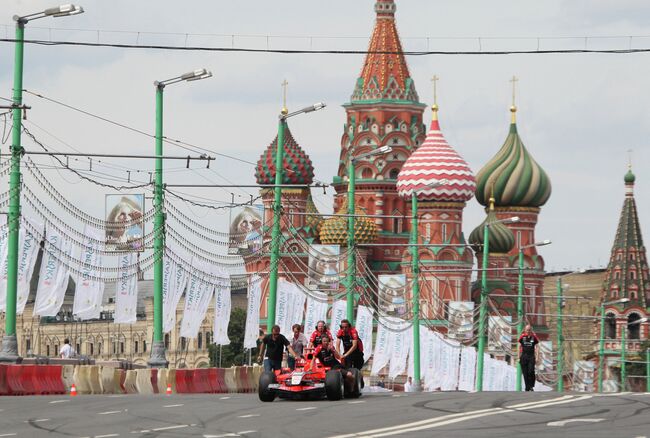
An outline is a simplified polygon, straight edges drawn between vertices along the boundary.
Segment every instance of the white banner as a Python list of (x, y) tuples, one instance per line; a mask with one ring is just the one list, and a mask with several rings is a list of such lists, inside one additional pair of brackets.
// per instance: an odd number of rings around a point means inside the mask
[(331, 322), (330, 328), (333, 336), (336, 341), (337, 337), (336, 334), (339, 329), (341, 321), (346, 318), (347, 308), (347, 300), (338, 300), (333, 303), (332, 307)]
[(458, 391), (473, 391), (475, 387), (476, 366), (477, 354), (476, 350), (472, 347), (462, 347), (460, 365)]
[[(163, 331), (167, 333), (175, 329), (176, 321), (176, 314), (180, 300), (187, 286), (189, 279), (189, 273), (188, 268), (168, 257), (164, 257), (163, 262)], [(192, 266), (193, 260), (190, 259), (190, 266)]]
[(371, 309), (365, 306), (359, 305), (357, 310), (356, 329), (363, 346), (364, 359), (368, 360), (372, 353), (373, 318), (373, 313)]
[(75, 276), (76, 287), (73, 308), (73, 314), (77, 317), (83, 320), (94, 319), (98, 319), (100, 314), (105, 283), (99, 279), (100, 273), (97, 268), (102, 265), (102, 256), (100, 252), (104, 247), (103, 240), (105, 236), (104, 232), (86, 225), (84, 232), (84, 246), (81, 251), (80, 260), (82, 267), (80, 276)]
[(304, 328), (305, 333), (309, 334), (314, 330), (318, 321), (325, 321), (328, 308), (327, 295), (324, 293), (316, 291), (312, 291), (307, 299)]
[(249, 349), (256, 348), (259, 335), (259, 328), (260, 306), (262, 295), (262, 281), (261, 277), (254, 275), (249, 279), (247, 313), (244, 342), (244, 348)]
[(446, 391), (455, 391), (458, 387), (460, 359), (459, 357), (460, 353), (460, 344), (453, 340), (443, 339), (444, 345), (445, 343), (446, 358), (444, 359), (447, 364), (445, 368), (444, 379), (441, 386), (441, 390)]
[(378, 326), (376, 339), (373, 356), (371, 375), (374, 376), (378, 374), (390, 361), (390, 332), (387, 327), (386, 318), (381, 316), (380, 315), (378, 322)]
[(65, 295), (69, 282), (69, 270), (65, 264), (60, 261), (72, 256), (73, 248), (72, 242), (68, 239), (64, 239), (62, 235), (54, 231), (48, 230), (43, 253), (41, 264), (34, 308), (34, 315), (53, 317), (57, 315), (63, 303)]
[(183, 317), (181, 324), (180, 336), (187, 338), (196, 338), (204, 319), (215, 288), (214, 284), (215, 280), (209, 275), (212, 274), (222, 276), (208, 264), (204, 262), (197, 262), (195, 265), (196, 269), (191, 274), (185, 298), (185, 303)]
[(391, 347), (391, 354), (389, 370), (389, 378), (394, 379), (398, 376), (406, 372), (412, 341), (412, 326), (407, 329), (391, 333), (391, 339), (390, 343)]
[(40, 241), (43, 235), (43, 224), (32, 221), (23, 217), (23, 221), (29, 221), (29, 226), (21, 228), (20, 234), (17, 284), (17, 295), (16, 314), (22, 314), (29, 296), (31, 279), (37, 258)]
[(116, 283), (114, 324), (134, 324), (137, 320), (137, 306), (138, 292), (137, 269), (133, 267), (137, 263), (135, 252), (124, 252), (119, 254), (118, 261), (118, 280)]
[(280, 278), (278, 285), (276, 307), (276, 324), (280, 326), (281, 333), (289, 338), (292, 332), (292, 326), (295, 324), (301, 324), (303, 319), (305, 302), (305, 295), (301, 289), (295, 284)]
[(231, 312), (231, 281), (228, 273), (224, 281), (217, 284), (215, 292), (214, 311), (213, 338), (212, 342), (217, 345), (230, 345), (230, 340), (228, 336), (228, 329)]

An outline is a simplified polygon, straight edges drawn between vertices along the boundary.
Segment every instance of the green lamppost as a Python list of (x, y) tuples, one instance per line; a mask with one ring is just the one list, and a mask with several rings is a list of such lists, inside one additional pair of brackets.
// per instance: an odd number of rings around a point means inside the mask
[(557, 282), (557, 340), (558, 346), (557, 369), (558, 382), (557, 383), (557, 391), (561, 393), (564, 389), (563, 376), (563, 368), (564, 364), (563, 353), (563, 343), (564, 339), (562, 331), (563, 330), (562, 326), (563, 322), (562, 313), (564, 305), (562, 277), (558, 277)]
[[(543, 241), (523, 246), (519, 248), (518, 269), (518, 290), (517, 307), (518, 329), (518, 336), (522, 336), (524, 325), (523, 321), (524, 311), (523, 306), (524, 284), (524, 250), (529, 248), (543, 246), (551, 244), (551, 240), (545, 240)], [(520, 363), (517, 367), (516, 384), (516, 391), (521, 391), (521, 386), (522, 372)], [(517, 349), (518, 360), (519, 358), (519, 349)]]
[(649, 348), (647, 349), (646, 350), (646, 392), (650, 392), (650, 348)]
[(60, 17), (80, 14), (84, 12), (82, 7), (70, 4), (46, 9), (40, 12), (23, 16), (14, 16), (13, 18), (16, 22), (15, 41), (16, 39), (15, 52), (14, 78), (12, 106), (12, 129), (11, 164), (9, 187), (10, 197), (8, 216), (7, 278), (6, 293), (5, 334), (2, 340), (2, 349), (0, 353), (0, 362), (18, 362), (22, 359), (19, 356), (16, 333), (16, 313), (19, 233), (21, 212), (20, 201), (21, 180), (20, 161), (23, 150), (21, 142), (22, 114), (24, 107), (22, 102), (23, 76), (24, 33), (25, 25), (30, 21), (46, 17)]
[(155, 156), (154, 203), (154, 322), (154, 336), (148, 366), (158, 368), (163, 368), (168, 366), (163, 336), (163, 261), (165, 242), (165, 228), (163, 169), (163, 92), (166, 86), (185, 81), (194, 81), (208, 78), (212, 76), (211, 72), (205, 69), (199, 69), (170, 79), (161, 81), (154, 81), (156, 90), (155, 141)]
[(412, 192), (412, 213), (411, 236), (412, 272), (413, 273), (412, 288), (413, 320), (413, 342), (414, 372), (413, 385), (415, 393), (422, 391), (421, 378), (420, 349), (420, 304), (419, 275), (420, 270), (419, 266), (418, 229), (418, 201), (417, 194), (422, 191), (448, 184), (447, 180), (440, 181), (431, 183)]
[(603, 388), (603, 375), (604, 357), (605, 335), (605, 321), (606, 317), (605, 312), (605, 307), (607, 306), (626, 303), (630, 301), (629, 298), (622, 298), (622, 299), (606, 302), (602, 302), (600, 308), (600, 327), (599, 350), (598, 380), (598, 392), (602, 394)]
[(375, 150), (353, 157), (350, 156), (348, 167), (348, 223), (347, 240), (348, 260), (346, 286), (346, 317), (353, 325), (354, 317), (354, 291), (356, 271), (356, 255), (354, 250), (355, 242), (355, 185), (356, 181), (355, 168), (355, 164), (362, 159), (389, 153), (393, 150), (390, 146), (383, 146)]
[[(484, 352), (487, 337), (486, 332), (487, 300), (488, 292), (487, 277), (489, 258), (489, 230), (490, 226), (500, 223), (506, 224), (519, 222), (520, 218), (516, 216), (490, 222), (484, 224), (483, 235), (483, 248), (481, 288), (479, 307), (478, 351), (476, 377), (476, 390), (480, 392), (483, 386)], [(492, 210), (494, 200), (492, 198), (490, 207)]]
[(628, 323), (626, 320), (623, 326), (621, 340), (621, 392), (624, 392), (626, 387), (626, 333), (630, 325), (635, 325), (640, 324), (645, 322), (649, 319), (644, 317), (638, 320)]
[(318, 103), (313, 105), (291, 113), (284, 106), (279, 116), (277, 145), (275, 157), (275, 181), (273, 211), (273, 224), (271, 242), (271, 251), (269, 285), (269, 295), (267, 309), (267, 331), (270, 333), (272, 326), (275, 325), (276, 313), (277, 291), (279, 261), (280, 257), (280, 234), (281, 204), (283, 177), (284, 136), (286, 127), (286, 120), (291, 117), (304, 113), (308, 113), (320, 110), (326, 107), (326, 103)]

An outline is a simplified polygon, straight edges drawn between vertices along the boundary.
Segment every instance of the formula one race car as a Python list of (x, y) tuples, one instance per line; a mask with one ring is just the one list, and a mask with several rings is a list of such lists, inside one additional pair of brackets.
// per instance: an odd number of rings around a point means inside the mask
[[(274, 372), (265, 372), (260, 376), (258, 393), (261, 401), (266, 402), (271, 402), (277, 397), (289, 399), (321, 399), (325, 397), (329, 400), (334, 401), (344, 398), (358, 398), (361, 394), (361, 381), (362, 377), (358, 369), (352, 368), (348, 370), (338, 370), (325, 367), (317, 360), (313, 369), (311, 367), (311, 353), (306, 359), (296, 359), (296, 370), (284, 369)], [(343, 373), (352, 372), (354, 381), (353, 385), (346, 386)]]

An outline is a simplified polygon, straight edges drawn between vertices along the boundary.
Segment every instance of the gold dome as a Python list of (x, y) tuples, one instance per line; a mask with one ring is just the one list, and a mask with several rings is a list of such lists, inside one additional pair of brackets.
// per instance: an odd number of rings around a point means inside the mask
[[(322, 222), (320, 230), (320, 239), (322, 244), (347, 246), (347, 241), (348, 217), (332, 217)], [(368, 217), (355, 217), (355, 243), (373, 243), (377, 240), (378, 234), (378, 228), (374, 221)], [(348, 202), (347, 198), (336, 214), (346, 214), (348, 209)], [(358, 206), (355, 210), (355, 215), (366, 215)]]
[(318, 232), (320, 227), (322, 223), (322, 218), (319, 214), (319, 212), (313, 200), (311, 193), (310, 193), (307, 199), (306, 210), (307, 215), (305, 219), (305, 225), (310, 227)]

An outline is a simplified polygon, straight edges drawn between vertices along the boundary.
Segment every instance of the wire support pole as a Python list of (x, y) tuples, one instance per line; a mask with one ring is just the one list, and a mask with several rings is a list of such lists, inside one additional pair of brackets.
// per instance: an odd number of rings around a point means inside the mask
[(355, 190), (356, 178), (354, 164), (354, 160), (350, 155), (348, 167), (348, 219), (347, 242), (348, 250), (346, 292), (346, 315), (352, 326), (354, 322), (354, 290), (356, 270), (356, 254), (354, 249), (355, 243)]
[(156, 232), (154, 239), (154, 252), (155, 256), (154, 271), (154, 335), (150, 358), (148, 363), (152, 367), (166, 368), (168, 364), (163, 337), (163, 275), (164, 229), (165, 223), (163, 199), (163, 141), (163, 96), (164, 86), (156, 83), (155, 110), (155, 155), (154, 202), (154, 225)]
[(562, 332), (563, 316), (562, 318), (563, 304), (563, 297), (562, 299), (563, 292), (562, 277), (558, 277), (557, 282), (557, 341), (558, 345), (557, 356), (557, 373), (558, 377), (557, 382), (557, 391), (561, 394), (564, 390), (563, 370), (564, 364), (564, 344), (563, 346), (564, 338)]
[(621, 392), (626, 391), (626, 379), (627, 381), (626, 374), (626, 332), (628, 327), (627, 323), (622, 326), (621, 345), (621, 353), (620, 357), (621, 363)]
[[(476, 383), (476, 390), (480, 393), (483, 389), (483, 379), (484, 355), (486, 340), (486, 321), (488, 293), (487, 280), (487, 270), (483, 269), (482, 274), (481, 285), (479, 322), (478, 345), (477, 370)], [(489, 266), (489, 225), (487, 222), (484, 226), (483, 241), (483, 268)]]
[(605, 319), (604, 308), (605, 310), (604, 300), (602, 300), (600, 308), (600, 329), (599, 352), (598, 377), (598, 392), (602, 394), (603, 388), (603, 376), (604, 358), (604, 354), (605, 340), (604, 342), (605, 334)]
[[(520, 247), (518, 257), (518, 284), (517, 307), (517, 311), (518, 325), (517, 329), (518, 333), (518, 338), (522, 336), (524, 324), (523, 319), (524, 308), (523, 310), (524, 280), (524, 252)], [(519, 363), (516, 366), (516, 375), (515, 390), (520, 393), (521, 390), (522, 369), (521, 364), (521, 352), (519, 348), (517, 348), (517, 358)]]
[(413, 189), (412, 196), (412, 207), (411, 242), (414, 246), (411, 246), (412, 260), (412, 273), (413, 277), (412, 284), (413, 326), (413, 341), (414, 363), (414, 374), (413, 383), (415, 391), (419, 392), (422, 390), (421, 379), (420, 346), (420, 299), (419, 276), (419, 249), (416, 245), (418, 242), (418, 204), (417, 191)]
[(21, 136), (23, 73), (24, 38), (25, 22), (18, 19), (16, 26), (16, 35), (13, 92), (11, 163), (9, 189), (8, 234), (7, 275), (5, 321), (5, 332), (2, 342), (2, 349), (0, 353), (0, 362), (6, 362), (15, 363), (21, 360), (18, 350), (16, 331), (16, 316), (19, 232), (21, 217), (20, 197), (21, 185), (21, 176), (20, 163), (23, 150), (21, 142)]
[(286, 125), (286, 119), (287, 111), (283, 108), (279, 119), (276, 151), (275, 158), (275, 181), (273, 211), (273, 222), (271, 246), (271, 254), (270, 265), (271, 271), (269, 281), (269, 295), (267, 309), (267, 333), (270, 333), (273, 326), (276, 320), (276, 307), (277, 295), (278, 275), (280, 256), (280, 225), (282, 209), (281, 206), (282, 193), (284, 141)]

